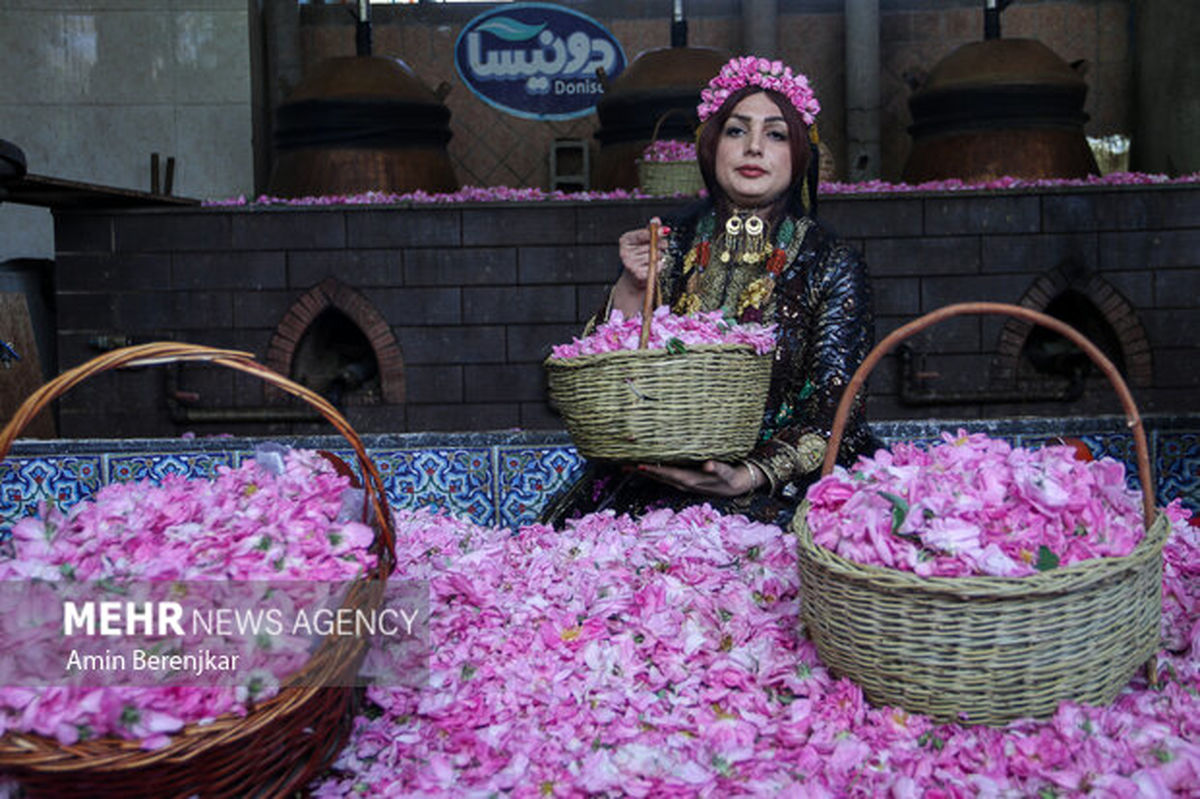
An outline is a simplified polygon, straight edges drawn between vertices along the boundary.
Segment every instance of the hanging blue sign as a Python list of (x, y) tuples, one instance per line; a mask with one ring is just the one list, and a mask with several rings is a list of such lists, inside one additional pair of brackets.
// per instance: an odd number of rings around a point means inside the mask
[(455, 64), (460, 77), (475, 95), (490, 105), (517, 117), (547, 120), (578, 118), (591, 112), (604, 91), (595, 71), (601, 67), (610, 80), (626, 67), (626, 58), (618, 41), (599, 22), (574, 10), (543, 3), (523, 3), (495, 8), (476, 17), (465, 26), (455, 43)]

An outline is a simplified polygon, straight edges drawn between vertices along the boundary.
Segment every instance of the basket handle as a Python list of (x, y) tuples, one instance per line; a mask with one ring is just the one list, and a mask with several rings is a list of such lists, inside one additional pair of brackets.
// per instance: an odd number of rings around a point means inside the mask
[(1138, 473), (1143, 491), (1144, 524), (1149, 528), (1155, 515), (1155, 503), (1146, 436), (1140, 415), (1129, 389), (1117, 369), (1098, 347), (1071, 326), (1051, 316), (1017, 305), (993, 302), (969, 302), (948, 305), (926, 314), (894, 330), (869, 352), (851, 378), (843, 393), (835, 414), (821, 474), (825, 476), (832, 473), (853, 401), (872, 369), (899, 342), (947, 318), (963, 315), (1011, 315), (1048, 328), (1071, 340), (1095, 363), (1109, 380), (1121, 401), (1128, 425), (1133, 431)]
[(14, 413), (0, 433), (0, 461), (6, 457), (13, 442), (29, 422), (54, 400), (79, 383), (96, 374), (121, 367), (137, 367), (180, 362), (208, 362), (251, 374), (307, 402), (319, 411), (351, 445), (362, 471), (365, 496), (364, 521), (367, 503), (374, 512), (384, 550), (380, 555), (384, 577), (390, 574), (396, 562), (394, 533), (391, 515), (380, 475), (367, 453), (361, 439), (343, 415), (322, 396), (255, 361), (253, 354), (237, 350), (221, 349), (179, 342), (155, 342), (112, 350), (62, 373), (33, 392)]
[[(657, 142), (661, 127), (665, 120), (670, 117), (677, 114), (682, 114), (689, 119), (690, 110), (680, 107), (675, 107), (669, 109), (658, 117), (652, 130), (651, 143)], [(693, 125), (693, 133), (695, 129)]]
[(655, 298), (658, 293), (657, 276), (657, 268), (659, 244), (659, 223), (651, 222), (648, 227), (650, 235), (649, 244), (649, 259), (646, 283), (643, 295), (642, 324), (639, 340), (639, 349), (647, 349)]

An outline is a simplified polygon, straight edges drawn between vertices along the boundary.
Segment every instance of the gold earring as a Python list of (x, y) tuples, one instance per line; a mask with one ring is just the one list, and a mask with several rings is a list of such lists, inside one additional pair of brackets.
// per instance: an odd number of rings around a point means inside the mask
[(728, 263), (731, 259), (732, 255), (732, 251), (740, 249), (740, 239), (743, 228), (743, 221), (740, 216), (734, 215), (728, 218), (725, 227), (725, 238), (724, 247), (720, 257), (721, 263)]
[(764, 251), (763, 242), (764, 222), (756, 215), (752, 215), (745, 221), (744, 228), (747, 239), (741, 259), (743, 263), (753, 264), (762, 260)]

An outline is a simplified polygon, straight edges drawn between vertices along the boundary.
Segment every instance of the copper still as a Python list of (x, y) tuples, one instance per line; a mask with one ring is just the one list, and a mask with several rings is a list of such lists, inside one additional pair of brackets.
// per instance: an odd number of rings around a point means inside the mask
[(970, 182), (983, 182), (1007, 176), (1029, 179), (1078, 178), (1100, 173), (1083, 129), (1088, 117), (1082, 110), (1087, 91), (1082, 61), (1070, 65), (1037, 40), (994, 38), (961, 46), (935, 66), (924, 83), (910, 98), (912, 148), (902, 174), (905, 182), (914, 183), (955, 178)]
[[(644, 51), (616, 78), (606, 85), (604, 94), (596, 106), (600, 127), (594, 136), (601, 143), (593, 164), (592, 186), (600, 190), (637, 187), (638, 183), (636, 162), (651, 139), (658, 119), (664, 117), (658, 135), (660, 139), (693, 140), (699, 123), (696, 113), (700, 92), (730, 57), (726, 52), (712, 48), (675, 46)], [(679, 110), (665, 117), (667, 111)]]
[(448, 86), (439, 94), (425, 86), (401, 60), (392, 57), (360, 56), (325, 59), (304, 79), (277, 112), (273, 141), (276, 157), (269, 183), (269, 194), (291, 197), (362, 193), (368, 191), (403, 192), (421, 189), (432, 192), (455, 191), (458, 187), (446, 146), (451, 136), (449, 128), (450, 111), (442, 102)]

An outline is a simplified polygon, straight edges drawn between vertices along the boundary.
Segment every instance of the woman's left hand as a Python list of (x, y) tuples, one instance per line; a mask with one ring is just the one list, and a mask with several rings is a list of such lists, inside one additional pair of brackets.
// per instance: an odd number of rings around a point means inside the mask
[(686, 492), (728, 497), (745, 494), (757, 487), (758, 475), (754, 469), (744, 464), (731, 464), (713, 460), (707, 460), (698, 468), (645, 464), (636, 466), (638, 473)]

